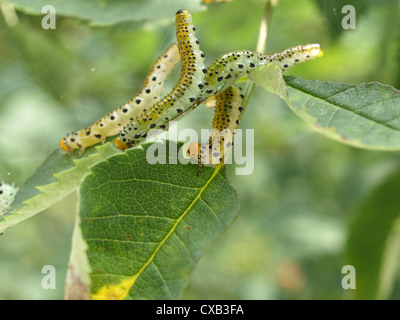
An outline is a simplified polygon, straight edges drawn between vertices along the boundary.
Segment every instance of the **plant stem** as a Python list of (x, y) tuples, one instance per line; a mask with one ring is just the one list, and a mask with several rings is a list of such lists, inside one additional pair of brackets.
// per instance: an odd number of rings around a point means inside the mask
[[(270, 0), (266, 0), (266, 5), (265, 3), (264, 11), (260, 26), (258, 42), (257, 41), (256, 51), (260, 53), (264, 53), (268, 36), (268, 30), (271, 19), (272, 12), (278, 1)], [(246, 85), (243, 91), (243, 101), (242, 105), (243, 109), (240, 116), (240, 124), (242, 121), (242, 119), (250, 99), (255, 87), (255, 85), (250, 79)]]

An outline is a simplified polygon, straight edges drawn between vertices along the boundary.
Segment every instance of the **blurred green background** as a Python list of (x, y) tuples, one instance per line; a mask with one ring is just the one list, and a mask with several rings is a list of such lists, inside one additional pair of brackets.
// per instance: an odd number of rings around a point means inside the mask
[[(353, 208), (380, 183), (399, 170), (399, 152), (374, 152), (348, 147), (319, 135), (304, 123), (277, 97), (257, 87), (252, 97), (241, 127), (255, 130), (255, 169), (250, 176), (235, 176), (233, 165), (228, 168), (229, 179), (240, 194), (241, 204), (239, 216), (231, 227), (205, 250), (182, 299), (334, 299), (351, 298), (351, 294), (340, 287), (350, 225), (354, 218)], [(13, 27), (5, 18), (5, 2), (0, 2), (2, 10), (0, 17), (0, 181), (13, 182), (20, 186), (58, 145), (59, 140), (68, 132), (85, 127), (128, 100), (137, 92), (150, 66), (169, 44), (175, 41), (174, 13), (181, 7), (169, 7), (164, 18), (151, 21), (125, 22), (110, 26), (93, 26), (84, 20), (57, 15), (56, 30), (45, 30), (40, 26), (44, 15), (30, 15), (17, 11), (17, 23)], [(298, 44), (320, 43), (325, 53), (322, 58), (291, 68), (288, 73), (312, 79), (354, 83), (378, 81), (400, 89), (400, 1), (385, 1), (281, 0), (273, 14), (269, 32), (267, 52), (273, 53)], [(10, 229), (0, 237), (0, 299), (62, 299), (71, 243), (72, 232), (78, 197), (74, 194), (44, 212)], [(233, 50), (255, 48), (264, 4), (263, 0), (234, 0), (230, 2), (209, 5), (207, 10), (193, 13), (194, 24), (208, 63), (220, 55)], [(200, 107), (180, 121), (180, 128), (189, 127), (199, 129), (210, 127), (213, 111)], [(353, 4), (357, 11), (356, 30), (343, 30), (341, 7), (345, 4)], [(57, 272), (57, 290), (42, 290), (43, 265), (54, 265)], [(400, 299), (400, 273), (396, 268), (392, 292), (385, 298)], [(178, 75), (178, 69), (167, 86), (172, 87)], [(375, 214), (383, 216), (385, 208)], [(364, 263), (368, 264), (368, 251)]]

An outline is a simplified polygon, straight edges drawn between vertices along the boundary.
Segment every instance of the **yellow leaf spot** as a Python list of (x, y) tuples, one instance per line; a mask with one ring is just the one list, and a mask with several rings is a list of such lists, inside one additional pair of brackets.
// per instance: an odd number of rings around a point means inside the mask
[(95, 300), (124, 300), (127, 295), (130, 289), (136, 280), (137, 276), (132, 277), (122, 281), (119, 284), (115, 285), (106, 285), (99, 289), (98, 292), (92, 295), (92, 299)]

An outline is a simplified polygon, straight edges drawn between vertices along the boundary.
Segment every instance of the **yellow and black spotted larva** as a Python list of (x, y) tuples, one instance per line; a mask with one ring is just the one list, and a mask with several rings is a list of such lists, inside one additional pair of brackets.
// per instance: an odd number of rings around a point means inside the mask
[(189, 152), (190, 158), (202, 165), (203, 164), (217, 164), (222, 163), (225, 157), (233, 146), (233, 138), (235, 130), (239, 123), (240, 114), (243, 109), (242, 104), (243, 96), (242, 96), (239, 88), (234, 85), (219, 93), (215, 97), (215, 113), (209, 142), (201, 144), (193, 143), (189, 146)]
[(0, 183), (0, 216), (6, 213), (10, 208), (11, 204), (13, 201), (15, 197), (18, 190), (19, 189), (13, 185), (15, 184), (8, 184), (1, 182)]
[[(79, 149), (81, 154), (85, 148), (120, 132), (119, 136), (114, 141), (115, 146), (120, 150), (124, 150), (138, 144), (145, 139), (149, 130), (155, 128), (165, 130), (170, 120), (176, 120), (191, 111), (202, 102), (216, 95), (216, 103), (224, 101), (232, 104), (232, 107), (240, 104), (236, 94), (236, 89), (229, 89), (238, 80), (255, 69), (274, 62), (284, 70), (296, 64), (322, 55), (322, 51), (318, 44), (310, 44), (287, 49), (279, 53), (267, 55), (245, 50), (231, 52), (216, 59), (207, 69), (204, 65), (204, 54), (199, 47), (199, 42), (195, 35), (195, 28), (192, 23), (192, 17), (187, 10), (179, 10), (176, 15), (176, 22), (177, 46), (172, 46), (167, 51), (169, 58), (157, 62), (156, 66), (161, 65), (166, 71), (162, 74), (166, 76), (180, 57), (182, 64), (181, 74), (178, 82), (171, 92), (162, 99), (156, 99), (143, 104), (143, 90), (127, 104), (122, 106), (101, 119), (92, 126), (69, 135), (60, 142), (61, 149), (71, 152), (75, 149)], [(212, 129), (222, 129), (233, 130), (238, 124), (239, 118), (234, 120), (235, 126), (230, 123), (225, 129), (223, 124)], [(216, 111), (215, 117), (217, 117), (227, 111), (220, 106)], [(154, 66), (145, 84), (145, 88), (153, 71)], [(237, 114), (229, 114), (231, 118), (235, 118)], [(128, 106), (131, 113), (124, 111)], [(214, 117), (214, 124), (219, 123)]]
[(149, 130), (155, 128), (165, 129), (169, 121), (179, 118), (190, 111), (199, 104), (198, 98), (200, 90), (199, 88), (203, 85), (204, 71), (204, 55), (199, 48), (199, 41), (195, 36), (195, 28), (192, 23), (192, 16), (185, 10), (179, 10), (176, 15), (176, 36), (182, 65), (180, 78), (175, 86), (170, 93), (157, 103), (150, 108), (145, 110), (139, 115), (120, 132), (120, 137), (116, 138), (114, 142), (117, 148), (123, 150), (129, 148), (143, 140), (146, 136)]
[(65, 151), (72, 153), (75, 149), (79, 149), (79, 154), (82, 154), (86, 148), (99, 142), (103, 143), (106, 138), (118, 134), (123, 128), (126, 125), (134, 119), (145, 110), (161, 99), (161, 95), (163, 90), (164, 84), (168, 75), (172, 70), (180, 58), (177, 45), (173, 43), (155, 63), (150, 70), (146, 78), (143, 86), (139, 93), (129, 101), (100, 119), (96, 123), (89, 127), (81, 130), (76, 131), (68, 135), (60, 141), (60, 148)]
[(169, 121), (174, 120), (189, 112), (202, 102), (232, 86), (238, 79), (243, 77), (252, 70), (263, 66), (267, 64), (274, 63), (284, 70), (296, 64), (322, 55), (322, 51), (318, 44), (312, 44), (294, 47), (272, 55), (267, 55), (245, 50), (228, 53), (216, 59), (208, 68), (204, 68), (203, 63), (204, 54), (199, 50), (199, 42), (195, 36), (195, 28), (192, 24), (192, 17), (186, 10), (179, 10), (176, 15), (177, 34), (178, 46), (182, 61), (182, 71), (178, 83), (168, 95), (149, 110), (145, 110), (123, 129), (115, 140), (116, 147), (122, 150), (129, 148), (143, 141), (150, 129), (157, 128), (165, 129)]

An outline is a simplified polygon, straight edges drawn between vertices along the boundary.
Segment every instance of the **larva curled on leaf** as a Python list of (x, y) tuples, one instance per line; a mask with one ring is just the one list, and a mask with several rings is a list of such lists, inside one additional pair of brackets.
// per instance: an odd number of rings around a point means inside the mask
[(182, 60), (182, 70), (178, 83), (168, 95), (148, 110), (139, 115), (120, 132), (120, 136), (113, 141), (118, 149), (124, 150), (138, 144), (145, 139), (149, 130), (154, 128), (166, 130), (169, 121), (177, 119), (191, 111), (204, 101), (232, 86), (237, 80), (245, 76), (253, 70), (268, 64), (274, 63), (284, 70), (298, 63), (322, 56), (323, 52), (318, 44), (301, 45), (270, 55), (262, 54), (246, 50), (230, 52), (216, 59), (208, 68), (204, 68), (203, 61), (204, 56), (199, 47), (199, 42), (195, 36), (195, 28), (192, 24), (192, 17), (186, 10), (179, 10), (176, 15), (177, 36), (178, 46)]
[(177, 46), (173, 43), (154, 64), (147, 75), (144, 84), (138, 94), (129, 101), (100, 119), (96, 123), (89, 127), (72, 133), (61, 139), (60, 144), (60, 148), (68, 153), (72, 153), (75, 149), (79, 149), (79, 156), (83, 153), (86, 148), (100, 142), (104, 143), (106, 138), (118, 134), (126, 124), (133, 120), (136, 116), (160, 100), (166, 79), (180, 58)]
[(217, 164), (222, 163), (230, 151), (233, 145), (235, 130), (239, 123), (240, 115), (243, 109), (242, 106), (242, 96), (239, 88), (234, 85), (219, 93), (215, 97), (215, 111), (211, 133), (211, 135), (208, 142), (203, 144), (193, 143), (190, 145), (188, 151), (191, 159), (198, 162), (200, 166), (204, 164)]
[(11, 204), (14, 200), (15, 197), (19, 187), (15, 187), (14, 184), (7, 184), (3, 182), (0, 182), (0, 216), (6, 213), (10, 208)]

